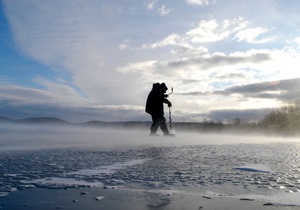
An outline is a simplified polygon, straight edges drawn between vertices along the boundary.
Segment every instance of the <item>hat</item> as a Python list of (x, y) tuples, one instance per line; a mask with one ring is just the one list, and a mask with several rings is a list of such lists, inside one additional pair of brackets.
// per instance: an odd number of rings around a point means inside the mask
[(160, 85), (159, 83), (153, 83), (152, 89), (153, 87), (153, 89), (157, 89), (161, 86)]
[(168, 90), (168, 89), (165, 83), (161, 83), (161, 88), (165, 89), (163, 90)]

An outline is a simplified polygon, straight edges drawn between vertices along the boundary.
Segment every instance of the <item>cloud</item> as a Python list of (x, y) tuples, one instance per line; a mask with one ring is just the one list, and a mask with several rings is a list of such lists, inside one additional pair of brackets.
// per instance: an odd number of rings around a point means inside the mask
[[(57, 78), (52, 80), (66, 79), (70, 80), (70, 85), (79, 90), (84, 95), (86, 95), (103, 104), (111, 103), (124, 104), (132, 102), (125, 93), (116, 97), (116, 93), (125, 87), (130, 92), (134, 91), (136, 87), (132, 86), (128, 86), (128, 83), (135, 84), (135, 79), (126, 75), (121, 74), (115, 70), (117, 65), (121, 62), (119, 48), (123, 49), (128, 48), (128, 42), (124, 42), (119, 46), (111, 41), (115, 33), (116, 23), (122, 11), (108, 3), (97, 1), (51, 1), (36, 2), (28, 1), (20, 3), (13, 1), (5, 1), (5, 11), (12, 30), (13, 38), (20, 53), (29, 58), (48, 67), (51, 71), (56, 72)], [(63, 77), (68, 74), (68, 78)], [(122, 24), (118, 29), (121, 30)]]
[[(157, 12), (160, 16), (164, 16), (169, 14), (169, 13), (174, 11), (174, 9), (170, 7), (168, 7), (164, 4), (157, 9)], [(156, 5), (157, 5), (158, 0), (146, 0), (148, 1), (144, 1), (146, 5), (147, 10), (154, 10), (155, 6)]]
[(157, 1), (158, 0), (147, 0), (146, 2), (145, 0), (146, 8), (149, 10), (153, 10), (155, 5)]
[(266, 52), (255, 51), (251, 51), (246, 53), (236, 53), (227, 55), (219, 53), (200, 55), (198, 56), (171, 61), (158, 61), (156, 60), (133, 63), (128, 63), (126, 66), (119, 69), (122, 72), (130, 72), (130, 71), (148, 74), (149, 73), (154, 74), (167, 75), (171, 72), (177, 76), (176, 72), (184, 69), (185, 72), (189, 72), (190, 76), (194, 71), (196, 72), (208, 70), (213, 68), (220, 67), (224, 68), (226, 66), (240, 65), (245, 65), (245, 63), (253, 64), (257, 63), (261, 63), (270, 60), (270, 55)]
[(240, 94), (248, 98), (250, 97), (255, 98), (271, 98), (275, 99), (276, 98), (282, 101), (287, 101), (285, 102), (296, 100), (296, 101), (300, 100), (300, 77), (295, 79), (283, 80), (277, 81), (265, 82), (252, 84), (241, 86), (234, 86), (221, 91), (217, 91), (214, 93), (226, 94), (224, 95)]
[(30, 117), (54, 117), (62, 119), (67, 121), (74, 122), (83, 122), (96, 120), (99, 121), (148, 121), (150, 120), (149, 116), (145, 113), (143, 108), (138, 108), (134, 107), (125, 109), (121, 106), (111, 107), (105, 107), (83, 106), (71, 106), (65, 105), (65, 106), (49, 104), (19, 104), (15, 106), (7, 105), (1, 105), (0, 115), (18, 119)]
[(190, 37), (191, 41), (191, 42), (195, 43), (212, 42), (220, 41), (229, 36), (230, 32), (229, 28), (229, 22), (226, 20), (221, 23), (214, 19), (210, 19), (212, 20), (201, 20), (196, 28), (190, 30), (185, 34)]
[[(244, 20), (245, 19), (240, 17), (232, 20), (228, 20), (218, 21), (215, 19), (205, 20), (201, 20), (196, 28), (189, 30), (186, 34), (190, 38), (192, 42), (197, 43), (216, 42), (232, 36), (237, 38), (239, 42), (242, 41), (246, 41), (249, 43), (259, 44), (263, 44), (274, 40), (276, 38), (272, 36), (268, 36), (269, 30), (265, 28), (261, 27), (251, 28), (249, 26), (251, 22)], [(264, 38), (258, 38), (263, 35), (265, 35)]]
[(160, 7), (160, 9), (159, 7), (157, 11), (159, 15), (160, 14), (162, 16), (164, 16), (168, 14), (173, 11), (175, 10), (172, 8), (168, 8), (164, 5)]
[[(38, 89), (18, 85), (8, 84), (9, 79), (0, 76), (1, 85), (1, 106), (7, 108), (11, 105), (10, 113), (20, 113), (20, 109), (30, 113), (30, 104), (41, 115), (43, 110), (47, 114), (69, 113), (75, 120), (76, 112), (79, 119), (105, 119), (109, 120), (130, 119), (149, 119), (141, 109), (153, 82), (165, 82), (176, 90), (172, 101), (180, 119), (200, 119), (214, 107), (215, 111), (222, 110), (244, 109), (248, 110), (259, 105), (260, 108), (295, 98), (299, 92), (288, 89), (289, 79), (300, 77), (300, 73), (297, 69), (300, 63), (299, 45), (293, 45), (299, 41), (298, 37), (286, 47), (281, 42), (269, 43), (280, 38), (280, 31), (262, 21), (255, 24), (251, 16), (237, 17), (235, 13), (222, 19), (222, 12), (229, 11), (229, 7), (217, 14), (212, 11), (212, 7), (205, 7), (212, 14), (203, 13), (184, 14), (199, 8), (188, 6), (180, 8), (184, 4), (175, 2), (170, 7), (157, 0), (145, 0), (133, 5), (129, 5), (123, 1), (58, 1), (31, 1), (4, 0), (3, 6), (9, 24), (16, 50), (24, 57), (33, 63), (38, 63), (45, 67), (34, 72), (49, 70), (45, 73), (49, 78), (34, 75), (29, 82)], [(185, 0), (188, 5), (210, 5), (213, 1), (207, 0)], [(286, 87), (278, 85), (275, 91), (265, 81), (281, 81)], [(158, 15), (167, 15), (164, 19)], [(216, 11), (220, 5), (215, 6)], [(271, 35), (276, 33), (279, 37)], [(269, 44), (274, 44), (271, 49)], [(146, 9), (150, 11), (145, 14)], [(256, 88), (256, 92), (251, 90)]]
[(265, 53), (261, 53), (257, 52), (258, 53), (252, 53), (241, 55), (230, 54), (227, 56), (223, 54), (217, 53), (210, 55), (203, 55), (205, 56), (178, 61), (169, 62), (167, 66), (178, 68), (188, 68), (192, 66), (197, 67), (198, 70), (205, 70), (220, 66), (233, 65), (249, 63), (260, 63), (269, 60), (270, 58), (269, 54)]
[[(149, 116), (144, 111), (144, 106), (116, 105), (98, 105), (87, 100), (86, 103), (79, 103), (77, 98), (82, 96), (74, 94), (74, 100), (68, 103), (59, 96), (56, 96), (48, 90), (39, 90), (21, 87), (9, 86), (1, 86), (0, 105), (1, 108), (0, 115), (16, 118), (33, 117), (39, 117), (48, 116), (61, 118), (73, 122), (82, 122), (91, 120), (114, 121), (143, 120), (150, 120)], [(234, 86), (221, 91), (185, 93), (185, 98), (187, 95), (205, 98), (207, 96), (222, 95), (229, 99), (235, 99), (234, 95), (238, 94), (245, 100), (249, 98), (255, 98), (268, 99), (271, 97), (267, 94), (272, 94), (271, 99), (278, 98), (276, 99), (288, 102), (292, 100), (300, 99), (300, 94), (299, 89), (300, 79), (292, 79), (279, 81), (258, 83), (247, 85)], [(180, 121), (201, 121), (205, 118), (208, 120), (225, 121), (238, 117), (242, 119), (257, 120), (262, 118), (270, 107), (251, 109), (233, 109), (219, 108), (217, 103), (210, 101), (214, 103), (214, 109), (199, 110), (191, 111), (185, 111), (182, 109), (175, 108), (173, 115), (175, 120)], [(184, 94), (180, 94), (176, 91), (170, 100)], [(187, 82), (197, 83), (197, 80)], [(184, 103), (188, 103), (186, 98)], [(179, 103), (174, 103), (177, 107)], [(200, 106), (206, 106), (204, 103)], [(67, 94), (66, 89), (64, 94)], [(225, 103), (223, 98), (223, 104)]]
[(73, 122), (82, 122), (91, 120), (110, 121), (146, 120), (148, 120), (147, 114), (145, 114), (143, 106), (126, 105), (97, 105), (97, 103), (91, 100), (83, 98), (80, 93), (62, 84), (60, 87), (49, 81), (42, 81), (44, 78), (37, 78), (46, 88), (45, 90), (41, 90), (13, 85), (0, 85), (0, 116), (6, 116), (15, 118), (36, 117), (43, 117), (47, 116), (61, 118)]
[[(148, 121), (151, 117), (144, 112), (144, 106), (137, 106), (123, 105), (119, 106), (115, 105), (96, 105), (89, 102), (85, 103), (74, 103), (76, 100), (69, 103), (61, 103), (62, 98), (51, 95), (48, 91), (39, 91), (32, 89), (21, 87), (7, 86), (5, 87), (1, 87), (1, 97), (0, 108), (1, 106), (0, 116), (6, 116), (14, 118), (39, 117), (47, 116), (60, 118), (72, 122), (83, 122), (92, 120), (107, 121), (136, 121), (143, 120)], [(230, 119), (234, 116), (247, 119), (257, 118), (261, 117), (257, 111), (250, 118), (247, 109), (244, 113), (242, 110), (217, 110), (201, 113), (201, 111), (193, 112), (188, 112), (177, 110), (173, 112), (175, 121), (200, 121), (204, 118), (216, 120), (226, 120)]]
[(238, 118), (240, 119), (247, 120), (251, 122), (260, 120), (267, 114), (270, 109), (271, 108), (265, 107), (264, 108), (248, 109), (217, 109), (205, 110), (204, 112), (196, 111), (192, 112), (184, 110), (178, 110), (174, 111), (173, 116), (173, 120), (178, 121), (199, 122), (210, 121), (226, 123), (232, 123), (234, 119)]
[(128, 49), (133, 49), (130, 45), (131, 42), (133, 42), (129, 39), (127, 39), (123, 41), (122, 42), (119, 46), (119, 47), (120, 50), (124, 50), (130, 48)]
[[(265, 116), (270, 109), (278, 107), (291, 102), (300, 102), (300, 78), (295, 79), (274, 81), (256, 83), (245, 85), (235, 85), (221, 90), (209, 91), (204, 91), (186, 92), (180, 93), (176, 92), (175, 96), (179, 98), (191, 98), (191, 100), (197, 100), (200, 102), (195, 107), (194, 114), (185, 114), (193, 121), (203, 121), (203, 119), (218, 121), (228, 121), (238, 118), (250, 120), (260, 120)], [(198, 112), (195, 110), (198, 105)]]
[(271, 99), (276, 99), (283, 102), (296, 101), (300, 101), (300, 78), (296, 78), (294, 79), (284, 80), (265, 82), (256, 83), (244, 85), (237, 85), (223, 89), (224, 90), (218, 90), (210, 92), (191, 92), (181, 93), (181, 95), (201, 96), (214, 95), (218, 95), (231, 96), (237, 94), (246, 99), (250, 98)]
[(190, 47), (190, 45), (183, 40), (178, 34), (172, 34), (168, 36), (163, 40), (159, 42), (151, 44), (144, 44), (142, 47), (142, 49), (154, 49), (167, 46), (175, 46)]
[(210, 2), (210, 0), (186, 0), (187, 5), (188, 4), (195, 5), (208, 5)]
[(300, 46), (300, 37), (296, 37), (293, 41), (296, 43), (297, 43), (298, 46)]
[(269, 30), (262, 27), (250, 28), (250, 22), (245, 20), (244, 18), (239, 17), (232, 20), (227, 20), (219, 21), (213, 18), (205, 20), (200, 20), (197, 25), (197, 26), (187, 31), (184, 35), (180, 35), (175, 33), (169, 35), (161, 41), (155, 43), (149, 44), (144, 44), (142, 49), (155, 49), (161, 47), (171, 46), (176, 47), (180, 46), (182, 47), (193, 48), (197, 44), (211, 43), (221, 41), (225, 39), (230, 39), (233, 41), (237, 38), (238, 42), (245, 41), (252, 44), (264, 44), (268, 42), (272, 41), (276, 38), (273, 36), (268, 36)]
[(241, 41), (245, 41), (249, 43), (257, 44), (261, 44), (276, 40), (275, 39), (275, 37), (268, 37), (259, 39), (258, 37), (264, 34), (269, 32), (269, 30), (264, 28), (258, 27), (254, 28), (248, 28), (237, 32), (235, 36), (236, 37), (237, 37), (239, 42)]
[(0, 95), (1, 100), (4, 100), (8, 102), (12, 105), (21, 104), (51, 104), (56, 105), (54, 104), (60, 105), (67, 104), (71, 105), (91, 103), (89, 99), (84, 98), (81, 93), (67, 85), (62, 83), (56, 83), (51, 81), (44, 78), (36, 78), (36, 80), (42, 85), (43, 89), (38, 89), (26, 87), (18, 86), (12, 84), (0, 85), (0, 89), (1, 93)]

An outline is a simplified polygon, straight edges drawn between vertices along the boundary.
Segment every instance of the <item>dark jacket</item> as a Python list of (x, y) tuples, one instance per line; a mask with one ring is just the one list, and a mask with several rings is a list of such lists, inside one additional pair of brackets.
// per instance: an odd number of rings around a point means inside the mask
[(165, 97), (164, 91), (162, 89), (159, 83), (155, 83), (154, 85), (153, 83), (153, 87), (147, 98), (145, 111), (151, 115), (157, 116), (161, 116), (164, 115), (164, 108), (163, 103), (171, 103)]

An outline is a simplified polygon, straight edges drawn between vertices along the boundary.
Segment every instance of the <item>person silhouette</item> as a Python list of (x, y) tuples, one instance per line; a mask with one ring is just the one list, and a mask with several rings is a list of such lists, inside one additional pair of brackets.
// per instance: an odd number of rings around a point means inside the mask
[(164, 103), (166, 103), (170, 108), (173, 104), (167, 99), (166, 99), (169, 95), (165, 94), (168, 89), (165, 83), (154, 83), (150, 92), (147, 98), (145, 110), (145, 112), (151, 115), (152, 120), (152, 124), (150, 130), (150, 135), (153, 136), (158, 136), (156, 133), (158, 129), (159, 126), (163, 132), (165, 136), (172, 136), (169, 131), (166, 124), (166, 120), (164, 116)]

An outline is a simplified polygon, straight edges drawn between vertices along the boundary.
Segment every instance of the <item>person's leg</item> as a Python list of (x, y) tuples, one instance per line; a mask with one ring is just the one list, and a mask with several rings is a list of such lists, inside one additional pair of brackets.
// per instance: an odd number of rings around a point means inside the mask
[(152, 119), (152, 124), (150, 130), (150, 135), (156, 135), (157, 129), (158, 131), (159, 123), (159, 116), (157, 116), (151, 115)]
[(159, 125), (164, 134), (165, 135), (169, 135), (169, 131), (166, 124), (166, 120), (164, 116), (160, 116), (159, 121)]

